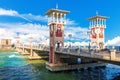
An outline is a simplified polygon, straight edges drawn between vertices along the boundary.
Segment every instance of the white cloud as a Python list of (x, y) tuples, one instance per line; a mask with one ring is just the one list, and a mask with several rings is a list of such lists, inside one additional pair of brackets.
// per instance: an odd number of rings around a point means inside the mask
[(30, 22), (32, 22), (32, 20), (40, 21), (43, 22), (47, 22), (47, 17), (46, 16), (36, 15), (30, 14), (32, 13), (26, 14), (22, 14), (14, 10), (8, 9), (10, 10), (6, 9), (0, 8), (0, 16), (6, 15), (7, 16), (12, 16), (19, 17)]
[(0, 15), (4, 15), (13, 16), (18, 15), (18, 12), (13, 10), (9, 10), (1, 8), (0, 9)]
[[(30, 41), (29, 40), (29, 36), (30, 37), (32, 36), (34, 41), (38, 42), (42, 42), (45, 43), (42, 41), (46, 41), (47, 38), (47, 45), (49, 41), (48, 42), (49, 38), (49, 27), (46, 25), (35, 24), (29, 23), (24, 24), (22, 23), (0, 23), (0, 28), (1, 26), (0, 31), (0, 38), (10, 38), (14, 40), (12, 41), (15, 41), (15, 37), (18, 35), (15, 33), (20, 33), (19, 36), (20, 36), (20, 40), (26, 42)], [(66, 26), (65, 31), (65, 39), (69, 39), (68, 35), (69, 33), (73, 34), (72, 39), (76, 40), (79, 39), (86, 37), (86, 33), (87, 29), (86, 28), (76, 27), (77, 28), (72, 27), (68, 27), (68, 29)], [(80, 45), (82, 45), (86, 43), (83, 41), (81, 41), (80, 44)], [(75, 45), (79, 44), (79, 43), (75, 42), (77, 43), (73, 43), (71, 44)]]
[(72, 34), (71, 40), (76, 40), (87, 39), (88, 37), (87, 33), (88, 29), (86, 28), (81, 28), (79, 25), (78, 27), (74, 26), (68, 26), (70, 27), (66, 26), (65, 27), (65, 38), (68, 39), (69, 39), (69, 34)]
[(9, 31), (6, 29), (0, 28), (0, 38), (8, 38), (13, 39), (12, 35), (13, 37), (15, 35), (13, 32)]
[(34, 15), (30, 13), (28, 14), (22, 14), (23, 17), (29, 19), (29, 20), (33, 20), (45, 22), (47, 23), (47, 16), (35, 15)]
[[(35, 24), (27, 23), (29, 24), (15, 23), (0, 23), (0, 26), (2, 26), (2, 28), (0, 28), (0, 38), (6, 38), (15, 39), (16, 36), (17, 38), (17, 34), (15, 33), (19, 32), (20, 33), (19, 37), (20, 35), (20, 40), (23, 41), (28, 42), (29, 41), (29, 37), (31, 37), (32, 36), (34, 41), (36, 41), (36, 40), (40, 42), (42, 40), (48, 38), (49, 34), (48, 35), (49, 31), (48, 27), (49, 29), (49, 27), (45, 25)], [(14, 39), (13, 41), (15, 41)]]
[[(28, 37), (33, 36), (36, 41), (45, 40), (47, 38), (49, 38), (49, 27), (47, 25), (43, 25), (31, 23), (25, 23), (27, 24), (19, 23), (0, 23), (0, 38), (9, 37), (7, 38), (12, 38), (12, 39), (16, 37), (16, 33), (19, 32), (20, 34), (21, 40), (28, 41)], [(88, 29), (87, 28), (83, 28), (79, 26), (76, 25), (78, 25), (74, 20), (68, 19), (67, 19), (67, 25), (65, 27), (65, 39), (69, 39), (68, 35), (71, 34), (72, 34), (72, 36), (71, 40), (72, 40), (76, 41), (74, 40), (80, 41), (78, 40), (83, 39), (88, 38), (87, 33)], [(22, 14), (14, 10), (9, 10), (1, 8), (0, 9), (0, 16), (4, 15), (11, 16), (19, 17), (24, 19), (30, 22), (35, 21), (33, 20), (38, 21), (40, 21), (48, 23), (47, 22), (47, 18), (46, 16), (36, 15), (29, 13)], [(85, 43), (81, 43), (79, 44), (83, 44)], [(76, 42), (75, 45), (77, 44)], [(3, 35), (5, 36), (2, 36)]]
[[(0, 8), (0, 16), (4, 15), (11, 16), (19, 17), (30, 22), (35, 21), (39, 21), (48, 23), (47, 22), (47, 16), (37, 15), (35, 15), (31, 13), (26, 13), (22, 14), (17, 11), (10, 9), (8, 9)], [(74, 21), (75, 20), (67, 19), (66, 22), (67, 24), (65, 25), (69, 26), (73, 25), (71, 26), (75, 25), (74, 26), (78, 24)]]
[(74, 24), (74, 26), (78, 24), (73, 20), (67, 19), (66, 20), (66, 24), (67, 26), (71, 26), (72, 25), (73, 26)]
[(115, 37), (114, 39), (110, 40), (107, 41), (105, 45), (112, 46), (120, 46), (120, 36)]

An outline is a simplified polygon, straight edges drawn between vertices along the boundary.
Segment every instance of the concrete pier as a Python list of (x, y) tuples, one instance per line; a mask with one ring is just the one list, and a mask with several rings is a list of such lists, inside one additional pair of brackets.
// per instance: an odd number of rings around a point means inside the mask
[(36, 52), (32, 51), (32, 53), (29, 57), (28, 55), (28, 59), (33, 60), (37, 59), (41, 59), (41, 58)]
[(93, 63), (88, 63), (82, 64), (68, 65), (67, 63), (61, 64), (52, 64), (48, 62), (46, 64), (46, 68), (50, 71), (54, 72), (59, 71), (71, 70), (80, 69), (86, 68), (97, 67), (106, 66), (108, 64), (106, 63), (99, 62)]
[(33, 60), (41, 59), (43, 57), (37, 56), (28, 56), (28, 59)]

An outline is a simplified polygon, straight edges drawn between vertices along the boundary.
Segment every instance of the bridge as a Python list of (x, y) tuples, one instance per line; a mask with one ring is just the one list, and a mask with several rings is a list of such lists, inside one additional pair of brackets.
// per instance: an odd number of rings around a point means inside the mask
[[(105, 63), (112, 63), (110, 64), (120, 65), (120, 51), (116, 51), (114, 48), (109, 50), (110, 49), (102, 50), (90, 50), (90, 52), (88, 48), (81, 48), (73, 47), (75, 48), (70, 47), (66, 48), (68, 47), (62, 47), (64, 48), (55, 49), (55, 54), (57, 54), (63, 56), (63, 55), (66, 56), (73, 56), (77, 58), (79, 58), (83, 59), (81, 58), (85, 59), (83, 58), (90, 60), (99, 61)], [(38, 55), (42, 53), (38, 52), (40, 53), (36, 53), (36, 51), (39, 51), (43, 52), (43, 51), (47, 53), (48, 55), (50, 51), (48, 50), (50, 50), (49, 46), (40, 45), (32, 46), (32, 48), (30, 46), (21, 45), (17, 47), (17, 51), (20, 52), (25, 55), (25, 54), (29, 55), (29, 59), (40, 59), (42, 58)], [(32, 53), (31, 50), (31, 48), (32, 49)], [(24, 51), (27, 50), (29, 51)], [(31, 53), (33, 54), (30, 54)]]
[[(94, 16), (87, 19), (90, 21), (90, 27), (89, 25), (90, 31), (87, 32), (89, 37), (89, 47), (87, 48), (68, 47), (64, 47), (64, 27), (66, 23), (66, 17), (65, 19), (67, 13), (69, 13), (69, 11), (64, 10), (60, 10), (57, 8), (55, 9), (50, 9), (50, 10), (46, 12), (46, 14), (48, 17), (48, 25), (50, 29), (49, 30), (50, 39), (49, 46), (41, 45), (35, 45), (37, 46), (32, 45), (32, 36), (31, 38), (30, 45), (26, 45), (22, 44), (20, 45), (18, 40), (17, 39), (16, 50), (25, 54), (27, 53), (29, 55), (29, 59), (41, 59), (41, 58), (40, 54), (44, 52), (46, 52), (47, 53), (49, 57), (49, 61), (47, 62), (46, 63), (46, 68), (51, 71), (52, 71), (70, 70), (80, 68), (104, 66), (108, 63), (110, 63), (120, 65), (120, 52), (115, 50), (114, 48), (110, 49), (105, 49), (105, 45), (104, 38), (105, 40), (104, 32), (105, 34), (104, 30), (106, 27), (106, 19), (109, 17), (103, 16), (98, 15), (98, 13)], [(78, 60), (80, 61), (78, 64)], [(40, 52), (41, 50), (41, 53)]]

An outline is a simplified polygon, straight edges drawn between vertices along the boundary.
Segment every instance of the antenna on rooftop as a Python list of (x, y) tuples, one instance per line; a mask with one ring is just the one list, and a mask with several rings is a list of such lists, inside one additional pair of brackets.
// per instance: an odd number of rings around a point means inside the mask
[(58, 9), (58, 4), (56, 4), (56, 9)]
[(96, 15), (98, 15), (98, 11), (96, 11)]

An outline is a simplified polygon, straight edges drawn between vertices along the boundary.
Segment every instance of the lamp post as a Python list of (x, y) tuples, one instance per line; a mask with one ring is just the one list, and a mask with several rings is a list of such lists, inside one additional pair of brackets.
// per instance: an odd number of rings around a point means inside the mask
[(19, 41), (20, 37), (18, 35), (16, 38), (16, 43), (15, 47), (17, 48), (19, 45)]
[(70, 40), (72, 36), (72, 34), (70, 34), (68, 35), (69, 39), (69, 45), (71, 48)]
[(22, 46), (23, 48), (23, 53), (24, 51), (24, 41)]
[(33, 37), (29, 37), (30, 41), (30, 56), (33, 56), (32, 51), (32, 41)]
[(89, 44), (88, 49), (90, 53), (90, 46), (91, 48), (90, 43), (90, 39), (91, 31), (88, 31), (87, 33), (89, 37)]
[[(87, 38), (84, 38), (83, 41), (86, 42)], [(86, 48), (87, 45), (86, 44), (82, 47), (85, 48)]]
[[(107, 36), (106, 39), (106, 44), (109, 39), (109, 36)], [(109, 49), (109, 45), (106, 45), (106, 49)]]

